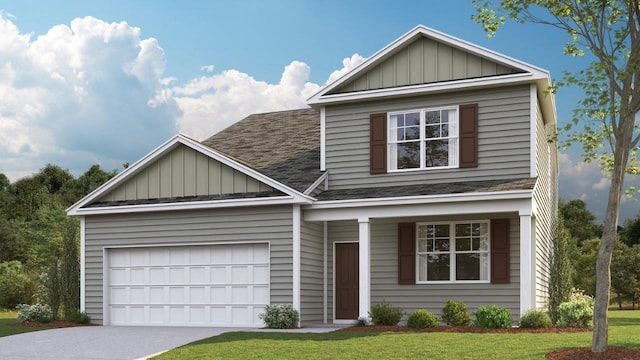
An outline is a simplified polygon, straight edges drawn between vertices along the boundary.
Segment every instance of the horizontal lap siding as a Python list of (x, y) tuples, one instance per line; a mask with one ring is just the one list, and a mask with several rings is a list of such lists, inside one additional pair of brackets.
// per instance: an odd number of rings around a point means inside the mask
[(319, 323), (323, 321), (323, 228), (322, 223), (311, 223), (302, 221), (301, 226), (301, 323)]
[(87, 216), (85, 226), (86, 300), (86, 310), (95, 323), (103, 323), (103, 247), (138, 245), (171, 245), (183, 243), (250, 242), (270, 242), (271, 303), (292, 303), (292, 210), (290, 206), (262, 207), (215, 210), (195, 210), (191, 211), (144, 213), (96, 216)]
[[(326, 107), (326, 164), (329, 171), (329, 188), (334, 189), (435, 183), (445, 181), (467, 181), (530, 177), (530, 100), (528, 86), (514, 87), (452, 93), (446, 94), (376, 101)], [(437, 170), (371, 175), (369, 170), (369, 114), (433, 107), (458, 105), (465, 103), (478, 103), (478, 168)]]
[[(493, 304), (508, 308), (511, 312), (515, 322), (519, 313), (520, 302), (519, 293), (519, 276), (520, 272), (519, 259), (520, 232), (518, 215), (513, 214), (495, 214), (486, 216), (467, 216), (390, 219), (373, 219), (371, 225), (371, 304), (380, 303), (384, 301), (400, 307), (408, 314), (417, 309), (426, 309), (435, 313), (440, 316), (442, 306), (447, 299), (462, 301), (466, 303), (470, 311), (475, 311), (479, 306)], [(507, 284), (432, 284), (399, 285), (397, 271), (397, 242), (398, 222), (485, 220), (492, 218), (510, 218), (510, 248), (510, 268), (511, 282)], [(333, 241), (358, 240), (358, 223), (355, 221), (329, 222), (329, 241)], [(333, 293), (333, 273), (329, 274), (329, 318), (332, 319)], [(330, 247), (329, 264), (329, 269), (332, 270), (333, 247)]]

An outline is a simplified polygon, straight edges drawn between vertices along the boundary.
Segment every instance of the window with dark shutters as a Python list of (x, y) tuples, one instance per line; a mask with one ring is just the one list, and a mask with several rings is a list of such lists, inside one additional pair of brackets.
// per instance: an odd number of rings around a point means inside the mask
[(478, 108), (477, 104), (466, 104), (460, 106), (459, 131), (459, 139), (460, 143), (459, 148), (459, 168), (478, 167), (478, 156), (477, 152), (478, 146), (478, 133), (477, 129), (478, 125)]
[(509, 235), (510, 229), (509, 219), (493, 219), (491, 222), (491, 283), (510, 283), (510, 247), (509, 249), (510, 237)]
[(416, 260), (415, 262), (416, 224), (414, 223), (398, 223), (398, 284), (415, 284), (415, 268)]
[(387, 172), (387, 113), (370, 114), (370, 174), (382, 174)]

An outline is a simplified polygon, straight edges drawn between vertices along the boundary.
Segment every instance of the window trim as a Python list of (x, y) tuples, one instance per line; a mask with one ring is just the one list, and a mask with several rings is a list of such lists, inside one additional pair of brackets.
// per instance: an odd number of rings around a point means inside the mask
[[(451, 105), (449, 106), (429, 107), (423, 108), (411, 109), (387, 112), (387, 139), (386, 143), (387, 151), (387, 173), (398, 173), (431, 170), (454, 169), (459, 168), (460, 136), (459, 132), (460, 124), (460, 105)], [(449, 158), (454, 160), (454, 165), (441, 166), (435, 167), (426, 167), (426, 159), (424, 155), (425, 129), (425, 113), (432, 111), (441, 111), (443, 110), (455, 110), (456, 114), (455, 119), (455, 134), (452, 136), (450, 132), (448, 137), (443, 139), (456, 140), (456, 156), (451, 157), (449, 152)], [(395, 115), (411, 113), (420, 112), (420, 140), (420, 167), (407, 169), (392, 169), (391, 165), (394, 161), (397, 165), (397, 158), (392, 157), (391, 145), (400, 143), (396, 140), (392, 140), (389, 135), (389, 129), (398, 127), (396, 126), (391, 126), (391, 117)]]
[[(422, 285), (425, 284), (484, 284), (491, 283), (491, 220), (487, 219), (480, 220), (454, 221), (416, 222), (415, 237), (415, 278), (416, 284)], [(486, 224), (487, 228), (488, 246), (486, 251), (480, 251), (480, 253), (487, 253), (487, 280), (455, 280), (456, 270), (456, 259), (455, 255), (458, 253), (455, 249), (455, 241), (456, 237), (455, 232), (455, 225), (462, 224), (470, 224), (473, 223), (481, 223)], [(451, 251), (447, 253), (450, 254), (450, 280), (438, 280), (436, 281), (420, 280), (420, 260), (418, 231), (420, 225), (448, 225), (450, 228), (450, 247)], [(459, 252), (462, 253), (470, 253), (468, 252)]]

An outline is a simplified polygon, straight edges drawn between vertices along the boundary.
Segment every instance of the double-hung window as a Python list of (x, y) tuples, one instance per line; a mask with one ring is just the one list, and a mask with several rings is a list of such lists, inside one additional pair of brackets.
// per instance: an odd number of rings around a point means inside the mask
[(474, 221), (472, 222), (435, 223), (417, 223), (417, 283), (443, 282), (489, 282), (490, 241), (488, 221)]
[(458, 107), (442, 107), (399, 112), (388, 113), (388, 147), (389, 171), (458, 167)]

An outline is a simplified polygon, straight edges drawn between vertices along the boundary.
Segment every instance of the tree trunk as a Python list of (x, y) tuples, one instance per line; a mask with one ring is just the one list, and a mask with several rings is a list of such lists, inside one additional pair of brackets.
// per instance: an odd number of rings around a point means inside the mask
[(619, 308), (619, 310), (622, 310), (622, 297), (620, 293), (617, 293), (617, 301)]
[(597, 353), (606, 351), (608, 342), (608, 328), (607, 315), (610, 296), (611, 280), (610, 268), (612, 255), (615, 245), (621, 196), (623, 187), (624, 177), (629, 155), (635, 114), (629, 118), (621, 119), (619, 132), (620, 136), (615, 137), (614, 165), (609, 193), (602, 238), (596, 260), (596, 285), (594, 315), (594, 326), (592, 342), (592, 352)]

